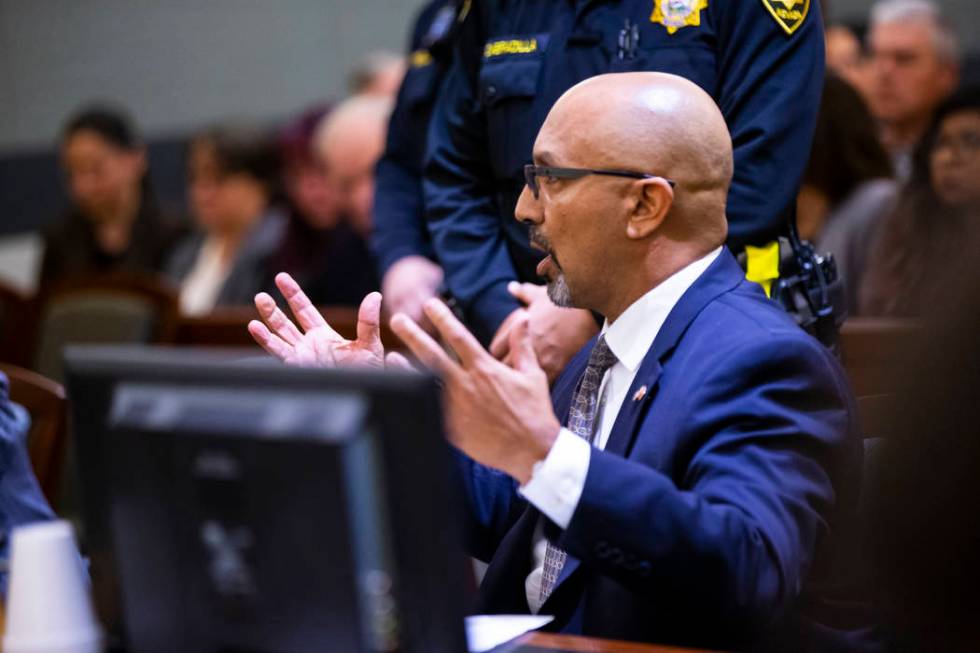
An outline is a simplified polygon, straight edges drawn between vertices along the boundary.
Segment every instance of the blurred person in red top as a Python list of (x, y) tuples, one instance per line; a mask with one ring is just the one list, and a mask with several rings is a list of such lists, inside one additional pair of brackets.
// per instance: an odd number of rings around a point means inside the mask
[(899, 179), (905, 180), (910, 176), (912, 151), (928, 127), (934, 110), (955, 90), (959, 79), (959, 46), (954, 32), (932, 0), (880, 0), (872, 9), (868, 42), (871, 56), (868, 85), (870, 108), (880, 123), (882, 142), (892, 157), (893, 166)]
[[(330, 106), (322, 105), (303, 112), (280, 130), (278, 140), (283, 166), (284, 187), (290, 208), (289, 222), (283, 244), (270, 261), (269, 269), (274, 272), (286, 271), (303, 284), (312, 302), (319, 306), (358, 306), (363, 296), (378, 288), (378, 283), (371, 255), (364, 239), (351, 225), (344, 215), (343, 197), (337, 181), (315, 150), (314, 139), (317, 128), (330, 114)], [(275, 287), (271, 278), (266, 287), (270, 291)]]

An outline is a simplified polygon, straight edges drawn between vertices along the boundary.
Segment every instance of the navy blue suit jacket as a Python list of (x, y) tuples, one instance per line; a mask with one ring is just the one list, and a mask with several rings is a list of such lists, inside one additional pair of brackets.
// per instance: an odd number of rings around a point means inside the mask
[[(556, 615), (556, 630), (613, 638), (729, 649), (823, 650), (863, 648), (866, 636), (864, 612), (839, 579), (850, 550), (863, 456), (851, 394), (839, 365), (826, 349), (801, 330), (745, 276), (726, 249), (675, 305), (642, 363), (616, 421), (605, 450), (593, 449), (584, 491), (569, 526), (563, 531), (546, 519), (546, 535), (570, 554), (556, 587), (540, 613)], [(515, 480), (460, 456), (468, 511), (467, 538), (473, 555), (491, 561), (481, 589), (479, 610), (492, 613), (527, 612), (524, 581), (531, 568), (532, 537), (541, 515), (517, 493)], [(585, 368), (591, 342), (573, 360), (552, 389), (555, 412), (564, 424), (574, 389)]]

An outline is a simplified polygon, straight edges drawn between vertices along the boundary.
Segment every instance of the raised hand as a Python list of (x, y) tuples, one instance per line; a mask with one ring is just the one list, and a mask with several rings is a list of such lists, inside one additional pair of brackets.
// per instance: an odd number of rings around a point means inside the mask
[(485, 350), (441, 301), (434, 299), (425, 304), (425, 312), (444, 340), (457, 356), (459, 362), (454, 361), (419, 325), (402, 313), (391, 319), (391, 327), (424, 364), (442, 377), (445, 384), (446, 427), (450, 440), (474, 460), (502, 471), (523, 483), (530, 479), (533, 464), (546, 456), (560, 430), (560, 424), (552, 408), (546, 375), (538, 363), (529, 333), (527, 315), (519, 315), (510, 332), (510, 365), (498, 361)]
[[(334, 367), (367, 367), (380, 368), (385, 366), (385, 353), (380, 337), (380, 310), (382, 298), (380, 293), (374, 292), (367, 295), (359, 307), (356, 340), (348, 340), (339, 335), (325, 320), (290, 274), (281, 273), (276, 276), (275, 281), (296, 319), (297, 325), (278, 308), (274, 299), (265, 292), (255, 295), (255, 305), (263, 321), (253, 320), (248, 325), (249, 332), (259, 345), (271, 354), (286, 363), (303, 366)], [(407, 365), (402, 358), (393, 356), (389, 362), (398, 366)]]

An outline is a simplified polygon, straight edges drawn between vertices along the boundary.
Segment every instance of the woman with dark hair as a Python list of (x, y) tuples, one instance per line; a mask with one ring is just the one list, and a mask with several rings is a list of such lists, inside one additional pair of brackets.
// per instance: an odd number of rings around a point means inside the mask
[(849, 314), (856, 313), (858, 295), (874, 230), (881, 217), (891, 209), (897, 190), (888, 156), (878, 140), (876, 125), (858, 92), (846, 82), (836, 76), (827, 76), (809, 162), (797, 200), (797, 224), (802, 237), (814, 241), (818, 252), (833, 252), (845, 289)]
[(287, 220), (280, 206), (280, 176), (279, 159), (274, 142), (265, 131), (247, 126), (229, 125), (213, 128), (193, 138), (189, 146), (188, 167), (190, 204), (199, 230), (179, 245), (166, 266), (167, 275), (179, 285), (181, 311), (187, 315), (206, 314), (216, 306), (249, 305), (255, 294), (265, 289), (269, 273), (268, 260), (280, 245)]
[(936, 282), (936, 272), (960, 261), (962, 275), (975, 275), (975, 261), (970, 257), (956, 256), (980, 227), (980, 88), (976, 87), (957, 93), (937, 111), (931, 127), (914, 153), (912, 177), (902, 191), (895, 211), (883, 222), (874, 242), (868, 273), (861, 291), (862, 314), (896, 317), (917, 317), (929, 312), (936, 299), (946, 292), (943, 284)]
[(60, 141), (62, 167), (66, 174), (71, 205), (66, 217), (45, 232), (45, 251), (41, 271), (41, 285), (79, 275), (115, 272), (155, 273), (161, 271), (166, 255), (184, 230), (181, 222), (161, 211), (154, 198), (148, 181), (145, 148), (131, 123), (123, 112), (112, 107), (92, 106), (74, 115), (64, 127)]

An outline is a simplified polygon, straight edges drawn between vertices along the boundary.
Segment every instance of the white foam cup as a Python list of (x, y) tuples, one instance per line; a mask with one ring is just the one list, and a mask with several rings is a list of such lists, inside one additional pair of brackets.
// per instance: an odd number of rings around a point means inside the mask
[(8, 653), (95, 653), (102, 650), (102, 635), (93, 613), (87, 576), (83, 570), (71, 525), (63, 520), (28, 525), (14, 529), (12, 537), (10, 573), (6, 611), (6, 630), (3, 640), (3, 652)]

